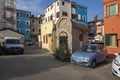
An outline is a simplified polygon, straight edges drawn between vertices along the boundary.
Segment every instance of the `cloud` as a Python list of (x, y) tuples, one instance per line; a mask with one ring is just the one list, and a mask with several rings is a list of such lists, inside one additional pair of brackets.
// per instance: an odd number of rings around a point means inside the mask
[(41, 4), (43, 0), (16, 0), (16, 5), (17, 9), (24, 10), (32, 12), (32, 14), (37, 15), (41, 13), (44, 13), (44, 8), (41, 6), (39, 5)]

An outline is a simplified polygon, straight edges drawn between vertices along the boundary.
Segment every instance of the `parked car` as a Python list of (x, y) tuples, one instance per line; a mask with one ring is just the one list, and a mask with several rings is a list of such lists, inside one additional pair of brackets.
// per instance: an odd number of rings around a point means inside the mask
[(30, 40), (26, 40), (25, 43), (27, 45), (33, 45), (33, 42)]
[(1, 46), (0, 46), (3, 52), (6, 53), (12, 53), (23, 54), (24, 52), (24, 46), (17, 37), (5, 37), (1, 38), (0, 42), (1, 40)]
[(72, 54), (71, 59), (71, 63), (76, 64), (82, 65), (85, 66), (92, 66), (90, 67), (95, 68), (97, 63), (104, 62), (102, 61), (107, 62), (108, 62), (108, 57), (107, 52), (104, 46), (105, 45), (99, 44), (89, 44), (85, 46), (84, 46), (81, 50), (76, 52)]
[(116, 53), (116, 55), (115, 53), (116, 57), (112, 62), (112, 70), (113, 74), (119, 77), (120, 77), (120, 53)]

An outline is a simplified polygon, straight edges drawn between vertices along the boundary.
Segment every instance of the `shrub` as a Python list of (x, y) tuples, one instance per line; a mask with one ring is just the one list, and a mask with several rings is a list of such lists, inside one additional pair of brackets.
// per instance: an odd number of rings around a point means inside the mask
[(55, 59), (61, 61), (70, 61), (71, 53), (70, 54), (70, 49), (68, 49), (63, 45), (59, 46), (61, 47), (55, 49), (54, 54)]

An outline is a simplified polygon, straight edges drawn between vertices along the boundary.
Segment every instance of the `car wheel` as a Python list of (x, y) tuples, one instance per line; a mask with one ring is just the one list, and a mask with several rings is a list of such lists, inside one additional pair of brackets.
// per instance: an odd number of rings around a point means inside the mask
[(19, 54), (23, 54), (24, 52), (23, 51)]
[(94, 59), (91, 64), (91, 67), (94, 68), (96, 67), (96, 61)]
[(104, 62), (107, 63), (109, 62), (109, 57), (108, 56), (106, 57)]

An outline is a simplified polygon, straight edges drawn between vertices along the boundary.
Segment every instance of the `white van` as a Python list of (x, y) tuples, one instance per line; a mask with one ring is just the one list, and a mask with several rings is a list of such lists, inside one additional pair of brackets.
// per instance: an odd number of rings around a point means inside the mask
[(24, 46), (20, 41), (18, 38), (14, 37), (4, 37), (3, 39), (2, 37), (1, 46), (1, 47), (4, 53), (10, 53), (23, 54), (24, 52)]

